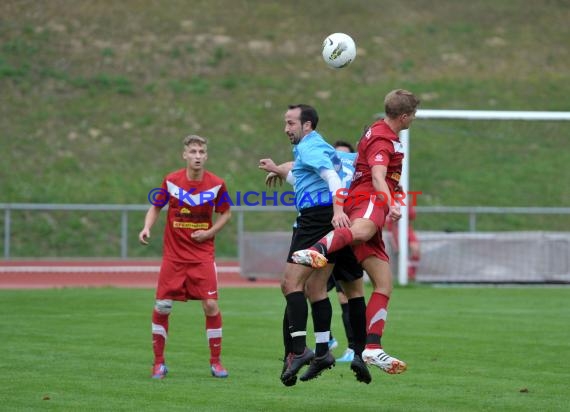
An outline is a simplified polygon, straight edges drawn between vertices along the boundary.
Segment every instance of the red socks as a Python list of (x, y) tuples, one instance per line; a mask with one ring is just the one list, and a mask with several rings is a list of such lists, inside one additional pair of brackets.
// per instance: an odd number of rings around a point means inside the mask
[[(387, 317), (387, 309), (389, 297), (383, 294), (377, 292), (373, 292), (367, 305), (366, 310), (366, 317), (367, 335), (375, 335), (381, 338)], [(366, 349), (381, 349), (381, 344), (372, 343), (369, 339), (367, 342)]]
[(353, 240), (353, 236), (350, 228), (343, 227), (334, 230), (330, 232), (324, 237), (317, 242), (311, 249), (313, 249), (325, 255), (336, 251), (341, 249), (346, 246), (351, 244)]
[(153, 309), (152, 320), (152, 337), (154, 357), (154, 364), (165, 363), (164, 354), (164, 350), (168, 332), (168, 322), (169, 314), (161, 314), (154, 310)]
[(208, 340), (210, 351), (210, 362), (211, 364), (219, 362), (220, 358), (221, 351), (222, 331), (222, 321), (221, 312), (218, 312), (218, 314), (213, 316), (206, 316), (206, 332)]

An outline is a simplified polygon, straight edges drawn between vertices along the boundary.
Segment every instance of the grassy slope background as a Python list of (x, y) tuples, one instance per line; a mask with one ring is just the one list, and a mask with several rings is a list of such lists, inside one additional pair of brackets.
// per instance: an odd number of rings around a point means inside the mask
[[(366, 0), (308, 2), (296, 1), (199, 0), (158, 2), (141, 0), (82, 2), (58, 0), (45, 2), (4, 0), (0, 5), (0, 202), (145, 203), (148, 190), (159, 185), (164, 174), (183, 165), (180, 157), (182, 137), (193, 132), (211, 138), (209, 169), (225, 178), (231, 191), (264, 190), (262, 174), (257, 170), (257, 159), (271, 155), (276, 161), (290, 160), (290, 147), (284, 135), (282, 117), (286, 104), (304, 102), (315, 105), (321, 114), (320, 132), (331, 141), (341, 138), (356, 142), (363, 127), (381, 110), (384, 93), (396, 87), (408, 88), (421, 96), (423, 109), (566, 110), (570, 107), (569, 2), (552, 0), (540, 2), (504, 1), (409, 0), (393, 3)], [(524, 123), (417, 121), (412, 128), (411, 188), (423, 191), (419, 205), (561, 206), (570, 204), (570, 192), (566, 188), (570, 179), (568, 125), (560, 122)], [(98, 213), (14, 213), (12, 250), (15, 256), (116, 255), (118, 248), (118, 216)], [(351, 33), (358, 45), (358, 58), (347, 70), (329, 70), (320, 59), (320, 45), (327, 34), (337, 31)], [(481, 229), (570, 229), (570, 219), (550, 218), (503, 217), (481, 219)], [(466, 230), (465, 219), (424, 216), (417, 222), (418, 228)], [(247, 220), (248, 229), (289, 228), (293, 214), (275, 217), (268, 214)], [(236, 256), (232, 226), (220, 242), (220, 255)], [(131, 237), (135, 236), (143, 214), (132, 214)], [(159, 254), (161, 244), (157, 239), (151, 253)], [(132, 255), (150, 253), (131, 247)]]

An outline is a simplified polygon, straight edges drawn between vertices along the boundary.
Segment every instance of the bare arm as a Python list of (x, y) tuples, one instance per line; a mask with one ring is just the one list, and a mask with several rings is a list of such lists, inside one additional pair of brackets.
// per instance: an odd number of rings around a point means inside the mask
[(139, 235), (139, 242), (144, 245), (148, 245), (148, 240), (150, 237), (150, 230), (157, 220), (161, 210), (162, 209), (156, 206), (151, 206), (145, 215), (144, 226)]
[(276, 165), (273, 160), (268, 158), (269, 159), (260, 159), (258, 167), (261, 169), (266, 171), (270, 173), (272, 172), (278, 175), (283, 179), (286, 179), (288, 172), (292, 169), (293, 165), (292, 161), (280, 164), (281, 165)]
[(277, 187), (277, 185), (281, 186), (283, 184), (283, 180), (286, 180), (288, 183), (293, 184), (295, 179), (293, 177), (291, 182), (288, 177), (291, 171), (294, 163), (290, 161), (277, 166), (281, 170), (287, 170), (286, 177), (285, 179), (278, 173), (274, 172), (269, 172), (265, 179), (266, 186), (271, 187)]
[(392, 198), (390, 190), (388, 185), (386, 181), (387, 167), (381, 165), (377, 165), (372, 167), (371, 171), (372, 177), (372, 182), (376, 192), (381, 194), (383, 197), (381, 201), (386, 203), (388, 205), (389, 209), (388, 217), (395, 221), (399, 220), (401, 216), (400, 208), (397, 202)]
[(228, 210), (218, 215), (213, 225), (207, 230), (198, 230), (194, 231), (191, 235), (192, 239), (200, 243), (206, 240), (213, 238), (225, 225), (229, 221), (231, 217), (231, 210)]

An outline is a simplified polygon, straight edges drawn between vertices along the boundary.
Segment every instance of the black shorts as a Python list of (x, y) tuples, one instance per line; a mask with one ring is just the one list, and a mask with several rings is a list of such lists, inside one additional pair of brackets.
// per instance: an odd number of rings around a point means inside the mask
[(358, 262), (350, 246), (347, 246), (337, 252), (336, 261), (331, 277), (329, 279), (327, 287), (327, 292), (335, 288), (338, 293), (343, 291), (339, 281), (350, 282), (354, 281), (363, 277), (363, 271), (362, 267)]
[[(291, 259), (292, 253), (298, 250), (306, 249), (312, 246), (329, 232), (333, 230), (331, 222), (333, 215), (333, 207), (332, 206), (316, 206), (302, 209), (296, 219), (296, 227), (294, 228), (289, 253), (287, 258), (287, 262), (294, 263)], [(335, 264), (337, 252), (327, 255), (328, 262)]]

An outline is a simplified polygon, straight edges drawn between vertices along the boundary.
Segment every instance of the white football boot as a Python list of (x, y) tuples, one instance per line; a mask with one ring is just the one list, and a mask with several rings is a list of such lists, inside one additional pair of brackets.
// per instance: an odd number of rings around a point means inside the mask
[(381, 349), (365, 349), (362, 353), (362, 358), (366, 364), (377, 366), (384, 371), (389, 374), (399, 374), (404, 372), (407, 368), (407, 364), (399, 359), (392, 357), (386, 353)]

